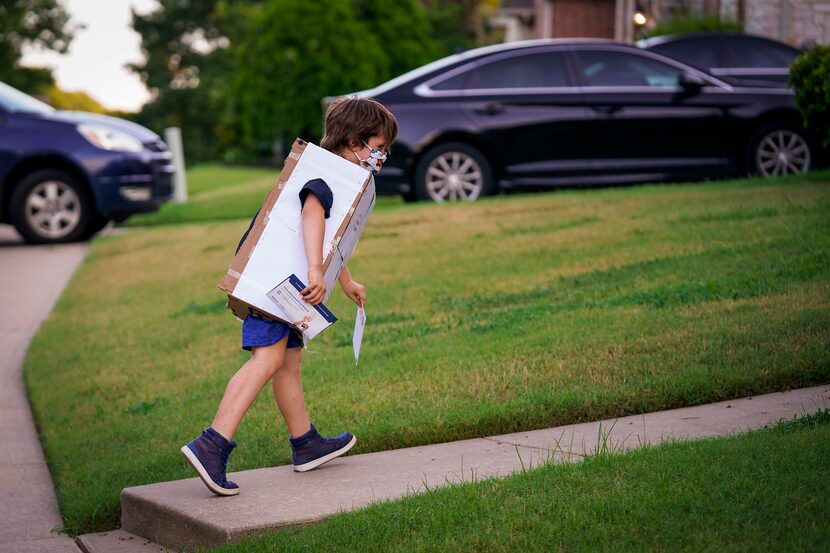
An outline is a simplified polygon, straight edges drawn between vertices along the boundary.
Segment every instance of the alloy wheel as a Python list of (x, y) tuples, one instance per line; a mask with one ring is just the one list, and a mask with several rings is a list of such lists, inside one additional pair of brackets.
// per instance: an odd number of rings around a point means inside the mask
[(44, 238), (53, 239), (60, 239), (65, 237), (75, 230), (81, 219), (81, 201), (76, 191), (71, 186), (64, 182), (56, 180), (47, 180), (34, 187), (25, 200), (25, 213), (26, 221), (33, 230)]
[(481, 195), (484, 187), (484, 176), (481, 168), (474, 158), (463, 152), (452, 151), (441, 153), (428, 165), (426, 172), (426, 189), (430, 197), (436, 202), (453, 201), (459, 200), (474, 201)]
[(771, 132), (762, 138), (758, 144), (756, 152), (756, 165), (760, 173), (765, 177), (807, 172), (810, 167), (810, 149), (805, 139), (798, 133), (788, 130), (779, 129)]

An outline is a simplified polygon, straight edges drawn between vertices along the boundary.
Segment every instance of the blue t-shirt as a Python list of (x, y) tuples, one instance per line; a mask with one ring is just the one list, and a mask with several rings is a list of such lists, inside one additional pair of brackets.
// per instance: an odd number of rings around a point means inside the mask
[[(330, 216), (330, 212), (333, 202), (333, 194), (330, 188), (324, 180), (319, 178), (308, 181), (302, 188), (299, 193), (302, 209), (309, 194), (313, 194), (317, 197), (324, 209), (324, 216), (327, 220)], [(250, 232), (259, 213), (259, 209), (253, 217), (251, 222), (248, 228), (242, 237), (236, 249), (236, 254), (238, 252)]]

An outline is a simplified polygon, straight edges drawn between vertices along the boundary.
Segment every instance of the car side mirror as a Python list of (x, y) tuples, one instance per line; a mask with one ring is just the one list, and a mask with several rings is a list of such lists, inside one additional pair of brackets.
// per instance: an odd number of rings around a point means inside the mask
[(678, 84), (686, 93), (696, 94), (705, 86), (706, 82), (703, 78), (696, 74), (684, 71), (679, 75)]

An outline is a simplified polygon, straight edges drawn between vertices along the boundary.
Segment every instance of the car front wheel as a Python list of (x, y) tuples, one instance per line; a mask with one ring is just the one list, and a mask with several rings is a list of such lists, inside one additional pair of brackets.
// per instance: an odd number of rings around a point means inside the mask
[(812, 166), (813, 160), (811, 143), (804, 130), (794, 125), (783, 123), (779, 123), (765, 126), (758, 131), (750, 142), (749, 164), (753, 172), (765, 177), (770, 177), (798, 173), (806, 173)]
[(449, 142), (432, 148), (423, 155), (417, 167), (415, 187), (418, 198), (422, 200), (429, 200), (440, 203), (450, 201), (472, 201), (493, 192), (493, 178), (490, 163), (478, 150), (466, 144), (457, 142)]
[(75, 241), (83, 238), (93, 217), (91, 205), (87, 198), (86, 192), (73, 176), (63, 171), (55, 170), (42, 170), (31, 174), (20, 181), (14, 190), (11, 197), (12, 223), (27, 242), (34, 243), (58, 243)]

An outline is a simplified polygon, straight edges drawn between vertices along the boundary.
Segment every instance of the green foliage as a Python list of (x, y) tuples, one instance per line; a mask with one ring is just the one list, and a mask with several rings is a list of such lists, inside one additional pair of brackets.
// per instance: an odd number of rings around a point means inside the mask
[(64, 110), (73, 110), (105, 114), (109, 111), (96, 100), (84, 92), (74, 91), (65, 91), (53, 85), (47, 88), (45, 95), (48, 102), (52, 107)]
[(206, 64), (207, 54), (222, 46), (226, 41), (217, 19), (218, 0), (160, 0), (158, 9), (145, 14), (132, 13), (132, 26), (142, 37), (141, 47), (145, 57), (144, 63), (130, 65), (131, 69), (138, 73), (151, 91), (162, 91), (172, 89), (192, 88), (198, 86), (200, 77)]
[(293, 0), (275, 0), (253, 15), (247, 38), (235, 47), (237, 71), (233, 95), (236, 112), (246, 147), (260, 154), (267, 154), (276, 139), (282, 139), (286, 145), (296, 136), (311, 139), (320, 136), (322, 119), (321, 99), (327, 96), (339, 95), (371, 87), (382, 81), (390, 72), (390, 61), (377, 37), (376, 29), (358, 18), (350, 0), (333, 0), (325, 3), (311, 2), (298, 3)]
[[(372, 37), (367, 47), (376, 43), (389, 60), (385, 73), (380, 73), (380, 78), (384, 81), (441, 57), (442, 52), (434, 39), (430, 22), (422, 3), (418, 0), (352, 0), (356, 17), (360, 21), (365, 22)], [(365, 40), (361, 37), (355, 44), (356, 54), (362, 58), (363, 45)]]
[(427, 15), (440, 49), (445, 55), (483, 45), (502, 41), (495, 40), (487, 28), (487, 20), (497, 13), (500, 2), (496, 0), (422, 0), (426, 7)]
[(233, 24), (226, 25), (221, 16), (223, 5), (220, 0), (162, 0), (155, 11), (144, 14), (133, 13), (133, 27), (142, 37), (141, 47), (145, 57), (145, 62), (129, 66), (141, 77), (155, 97), (133, 120), (160, 133), (167, 127), (181, 127), (187, 163), (221, 159), (225, 150), (235, 140), (235, 131), (225, 116), (225, 107), (228, 96), (229, 74), (233, 72), (227, 47), (229, 39), (226, 28), (236, 28)]
[(655, 36), (702, 31), (743, 31), (742, 23), (734, 20), (726, 19), (722, 19), (717, 16), (705, 16), (695, 15), (689, 12), (684, 11), (679, 13), (668, 19), (660, 22), (653, 28), (644, 35), (649, 37)]
[(806, 127), (814, 131), (826, 145), (830, 145), (830, 45), (819, 45), (797, 57), (791, 65), (788, 84), (795, 89), (796, 103), (798, 108), (802, 115)]
[(22, 49), (24, 45), (65, 53), (78, 27), (71, 24), (69, 16), (61, 4), (54, 0), (4, 0), (0, 5), (0, 80), (27, 93), (34, 94), (43, 94), (48, 86), (53, 84), (50, 70), (43, 68), (26, 68), (19, 65)]

